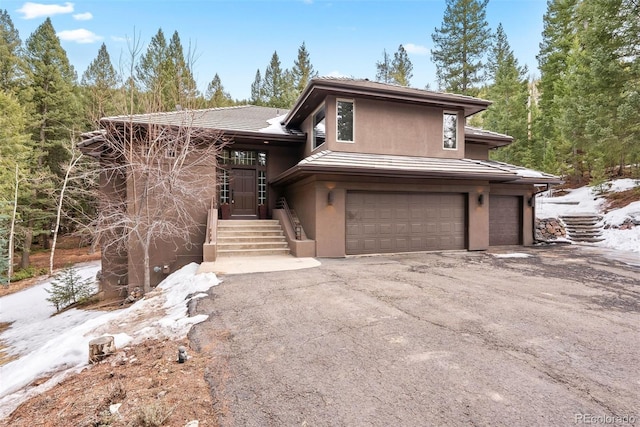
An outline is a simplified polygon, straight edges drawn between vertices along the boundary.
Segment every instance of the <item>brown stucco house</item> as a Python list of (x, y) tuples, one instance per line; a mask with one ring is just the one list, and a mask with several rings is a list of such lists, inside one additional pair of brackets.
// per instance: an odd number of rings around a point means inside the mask
[[(538, 187), (561, 182), (556, 176), (489, 160), (489, 150), (512, 143), (511, 137), (466, 126), (466, 118), (488, 108), (490, 102), (482, 99), (354, 79), (317, 78), (312, 80), (289, 111), (266, 107), (246, 106), (191, 111), (194, 127), (218, 130), (227, 142), (217, 168), (203, 169), (202, 176), (210, 180), (211, 205), (199, 213), (200, 223), (196, 244), (187, 251), (159, 242), (150, 264), (164, 267), (152, 273), (152, 282), (157, 283), (169, 272), (191, 261), (210, 261), (219, 256), (241, 256), (237, 253), (229, 255), (220, 250), (221, 215), (233, 221), (264, 218), (275, 219), (284, 232), (288, 250), (295, 256), (337, 257), (361, 254), (443, 250), (485, 250), (494, 245), (531, 245), (534, 241), (534, 196)], [(112, 285), (116, 281), (132, 286), (139, 280), (141, 267), (133, 249), (125, 254), (103, 253), (103, 280)], [(117, 117), (101, 119), (103, 126), (127, 120), (143, 127), (157, 124), (179, 126), (185, 111)], [(103, 132), (89, 134), (80, 145), (84, 151), (100, 158)], [(102, 185), (104, 189), (110, 188), (105, 175)]]

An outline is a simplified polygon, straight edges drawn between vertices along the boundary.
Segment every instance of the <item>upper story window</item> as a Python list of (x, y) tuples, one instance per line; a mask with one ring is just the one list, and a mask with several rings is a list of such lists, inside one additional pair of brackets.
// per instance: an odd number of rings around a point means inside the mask
[(313, 117), (313, 149), (314, 149), (325, 143), (325, 107), (323, 104), (316, 112)]
[(337, 116), (337, 141), (344, 142), (354, 142), (354, 100), (348, 100), (338, 99), (336, 104)]
[(446, 149), (457, 150), (458, 145), (457, 140), (457, 124), (458, 120), (456, 112), (444, 112), (443, 117), (443, 148)]

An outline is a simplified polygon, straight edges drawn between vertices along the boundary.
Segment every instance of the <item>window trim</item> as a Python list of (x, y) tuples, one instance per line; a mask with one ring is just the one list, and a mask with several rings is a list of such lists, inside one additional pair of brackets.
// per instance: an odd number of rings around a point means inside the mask
[[(459, 120), (459, 115), (457, 111), (444, 110), (442, 115), (443, 119), (442, 132), (442, 149), (450, 151), (457, 151), (459, 146), (459, 140), (458, 136), (459, 132), (458, 126)], [(455, 116), (456, 120), (455, 132), (454, 145), (453, 147), (446, 147), (445, 142), (445, 129), (446, 123), (445, 116), (447, 115), (451, 115)]]
[[(312, 151), (315, 150), (325, 144), (326, 144), (326, 105), (323, 101), (313, 112), (311, 116), (311, 141)], [(325, 133), (324, 141), (320, 144), (316, 145), (316, 138), (315, 129), (316, 125), (315, 123), (316, 115), (322, 110), (324, 110)]]
[[(336, 107), (336, 142), (345, 143), (355, 143), (356, 135), (355, 119), (356, 113), (356, 104), (355, 99), (351, 98), (336, 98), (335, 109)], [(339, 128), (338, 119), (339, 121), (338, 112), (338, 102), (348, 102), (352, 104), (352, 140), (343, 140), (339, 139)]]

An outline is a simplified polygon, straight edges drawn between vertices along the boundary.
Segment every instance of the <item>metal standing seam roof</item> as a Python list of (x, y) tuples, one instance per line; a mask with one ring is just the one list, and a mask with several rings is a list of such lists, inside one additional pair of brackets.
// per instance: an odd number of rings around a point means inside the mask
[(473, 179), (483, 179), (503, 182), (519, 180), (518, 174), (506, 169), (468, 159), (427, 158), (423, 157), (337, 152), (325, 150), (312, 155), (304, 159), (297, 164), (274, 179), (273, 183), (285, 182), (300, 174), (317, 172), (332, 173), (401, 176), (417, 176), (433, 178)]
[(238, 106), (195, 110), (181, 110), (168, 112), (114, 116), (102, 118), (100, 122), (130, 122), (144, 124), (151, 124), (175, 126), (189, 126), (207, 129), (215, 129), (224, 131), (251, 132), (258, 132), (285, 135), (302, 135), (298, 129), (288, 129), (273, 121), (281, 116), (283, 117), (289, 110), (249, 105)]

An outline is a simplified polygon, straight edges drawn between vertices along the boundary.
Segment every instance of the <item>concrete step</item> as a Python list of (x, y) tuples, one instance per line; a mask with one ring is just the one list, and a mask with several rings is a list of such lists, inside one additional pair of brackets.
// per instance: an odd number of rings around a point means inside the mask
[(222, 230), (218, 229), (218, 238), (222, 238), (249, 237), (261, 237), (261, 236), (278, 238), (284, 236), (282, 229), (274, 230)]
[(249, 249), (237, 250), (219, 249), (217, 253), (218, 257), (248, 256), (278, 255), (288, 255), (291, 253), (287, 247), (286, 249)]
[(218, 242), (218, 249), (230, 250), (269, 249), (288, 249), (288, 245), (286, 241), (284, 242), (248, 242), (244, 243), (240, 242)]
[(274, 226), (280, 226), (279, 220), (218, 220), (218, 227), (251, 227)]
[(276, 242), (286, 242), (286, 239), (283, 233), (278, 234), (280, 235), (236, 235), (236, 234), (225, 236), (218, 236), (218, 241), (228, 242), (245, 243), (253, 243)]
[(274, 255), (289, 254), (289, 248), (283, 231), (278, 220), (226, 220), (218, 222), (217, 236), (218, 256), (228, 257), (235, 256)]

